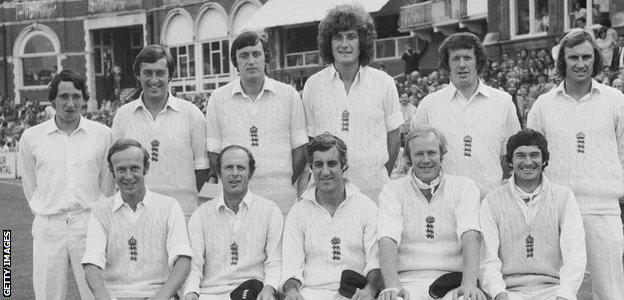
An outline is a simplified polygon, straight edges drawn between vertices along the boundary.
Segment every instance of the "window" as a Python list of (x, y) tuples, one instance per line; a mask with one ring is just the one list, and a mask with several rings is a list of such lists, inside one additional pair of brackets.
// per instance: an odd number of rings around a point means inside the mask
[(511, 36), (545, 34), (548, 30), (550, 26), (550, 18), (549, 13), (548, 0), (516, 0), (512, 2), (511, 1), (510, 10), (511, 21), (510, 19)]
[(202, 44), (203, 64), (203, 75), (217, 75), (228, 74), (230, 73), (229, 58), (229, 45), (227, 40), (223, 40), (219, 41), (215, 41), (204, 43)]
[(316, 37), (318, 33), (318, 30), (316, 26), (306, 26), (308, 27), (292, 28), (288, 29), (285, 34), (285, 67), (317, 66), (320, 62), (320, 59), (317, 42), (316, 38), (308, 38), (311, 37)]
[(600, 23), (611, 18), (610, 11), (610, 5), (613, 5), (612, 0), (564, 0), (564, 9), (568, 13), (564, 15), (565, 21), (565, 29), (568, 30), (577, 27), (594, 28), (598, 27)]
[(23, 79), (23, 86), (36, 86), (47, 85), (58, 71), (57, 60), (57, 52), (52, 42), (45, 36), (41, 34), (35, 34), (30, 37), (26, 43), (21, 57), (22, 61)]
[(380, 39), (375, 40), (375, 59), (394, 58), (401, 57), (402, 55), (408, 48), (417, 49), (417, 39), (409, 36), (399, 37)]
[(195, 77), (195, 66), (194, 49), (194, 45), (186, 45), (182, 46), (171, 47), (170, 51), (178, 67), (178, 71), (174, 74), (173, 79), (178, 78), (182, 79), (191, 78)]
[(113, 52), (113, 43), (112, 36), (110, 32), (100, 31), (93, 31), (94, 62), (95, 74), (100, 76), (109, 74), (111, 72), (114, 59)]

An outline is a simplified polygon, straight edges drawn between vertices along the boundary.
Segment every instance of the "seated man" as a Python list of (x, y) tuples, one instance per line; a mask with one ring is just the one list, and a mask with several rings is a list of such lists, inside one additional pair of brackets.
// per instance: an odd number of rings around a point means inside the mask
[(480, 217), (484, 241), (485, 258), (482, 263), (484, 289), (493, 299), (576, 299), (577, 292), (583, 280), (586, 263), (586, 250), (582, 218), (573, 193), (569, 188), (550, 182), (542, 172), (548, 164), (549, 154), (545, 137), (540, 133), (526, 128), (509, 138), (506, 159), (513, 168), (513, 174), (508, 183), (494, 190), (486, 196), (481, 206)]
[(117, 194), (100, 202), (93, 208), (89, 222), (86, 241), (86, 251), (82, 261), (87, 282), (96, 299), (124, 298), (141, 299), (168, 299), (174, 296), (189, 273), (192, 253), (188, 240), (183, 212), (177, 201), (173, 198), (152, 192), (145, 187), (144, 177), (149, 170), (149, 154), (136, 140), (124, 139), (116, 141), (108, 152), (107, 160), (119, 190)]
[(480, 192), (475, 182), (468, 178), (446, 174), (442, 167), (443, 157), (447, 150), (446, 140), (439, 130), (429, 127), (418, 127), (411, 130), (405, 140), (406, 146), (404, 155), (411, 167), (408, 175), (385, 185), (380, 194), (378, 228), (380, 265), (386, 287), (378, 299), (393, 300), (399, 297), (412, 300), (432, 299), (429, 293), (430, 286), (439, 276), (452, 272), (462, 272), (461, 282), (456, 283), (457, 288), (447, 293), (444, 299), (450, 299), (461, 294), (467, 299), (486, 299), (482, 291), (477, 287), (480, 229), (478, 222), (478, 216)]
[(281, 251), (280, 244), (283, 225), (283, 216), (278, 206), (274, 202), (257, 195), (248, 190), (248, 184), (255, 171), (255, 160), (249, 149), (236, 145), (230, 145), (221, 150), (216, 161), (216, 170), (224, 188), (222, 195), (201, 205), (191, 216), (188, 227), (193, 253), (191, 272), (185, 284), (185, 299), (220, 300), (230, 300), (230, 294), (237, 286), (250, 280), (263, 281), (263, 285), (257, 299), (262, 300), (275, 300), (280, 277), (281, 261)]
[(377, 206), (342, 175), (347, 169), (347, 150), (345, 142), (327, 132), (312, 139), (307, 148), (308, 161), (315, 181), (302, 195), (302, 199), (292, 207), (286, 219), (283, 240), (283, 262), (282, 277), (285, 282), (283, 286), (286, 300), (326, 300), (346, 298), (344, 291), (339, 294), (342, 272), (346, 270), (354, 271), (366, 277), (367, 283), (353, 295), (351, 299), (374, 299), (381, 284), (380, 272), (378, 266), (376, 235)]

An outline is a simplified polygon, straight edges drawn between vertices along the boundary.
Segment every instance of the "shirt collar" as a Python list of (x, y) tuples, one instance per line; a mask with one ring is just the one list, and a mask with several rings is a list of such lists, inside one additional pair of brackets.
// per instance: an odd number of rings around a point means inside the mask
[[(363, 80), (363, 77), (365, 77), (366, 70), (365, 66), (360, 65), (354, 79), (353, 83), (355, 83), (361, 80)], [(332, 81), (341, 80), (339, 74), (335, 68), (334, 63), (329, 66), (330, 77)]]
[[(317, 185), (315, 181), (303, 192), (301, 196), (302, 200), (309, 201), (316, 205), (321, 206), (316, 199), (316, 191)], [(359, 189), (347, 179), (345, 177), (344, 181), (345, 187), (345, 192), (346, 196), (344, 201), (339, 205), (342, 205), (351, 199), (357, 194), (360, 193)]]
[[(117, 192), (113, 197), (113, 202), (112, 211), (114, 212), (121, 208), (125, 202), (124, 201), (122, 197), (120, 192)], [(146, 187), (146, 192), (144, 196), (143, 200), (138, 203), (137, 206), (141, 205), (141, 204), (146, 207), (150, 205), (152, 201), (151, 192)]]
[[(487, 98), (489, 98), (492, 96), (488, 86), (479, 78), (478, 81), (478, 85), (475, 93), (470, 97), (474, 99), (476, 95), (480, 94)], [(462, 92), (457, 89), (457, 87), (451, 82), (450, 81), (447, 87), (449, 90), (450, 95), (451, 99), (455, 99), (455, 97), (454, 96)]]
[[(175, 97), (169, 92), (168, 91), (168, 95), (167, 100), (165, 104), (165, 109), (170, 108), (175, 111), (178, 112), (180, 111), (179, 103), (177, 102), (181, 100)], [(146, 110), (147, 110), (147, 108), (143, 100), (143, 93), (141, 93), (141, 94), (137, 100), (133, 102), (131, 102), (132, 111), (136, 111), (140, 108)]]
[[(263, 86), (261, 91), (261, 95), (264, 91), (269, 91), (275, 94), (275, 85), (271, 79), (267, 76), (265, 75)], [(236, 95), (237, 94), (246, 95), (243, 90), (241, 83), (241, 79), (239, 76), (234, 82), (232, 90), (232, 96)]]
[[(590, 92), (582, 97), (579, 101), (589, 100), (592, 97), (586, 97), (596, 92), (597, 93), (603, 93), (603, 89), (604, 87), (595, 80), (593, 78), (591, 81), (591, 87)], [(559, 84), (559, 85), (552, 89), (556, 92), (557, 95), (562, 95), (571, 100), (574, 100), (571, 96), (566, 93), (565, 88), (565, 80)]]
[[(54, 116), (46, 123), (45, 132), (48, 134), (56, 132), (62, 132), (58, 127), (55, 121), (55, 116)], [(77, 128), (75, 131), (83, 130), (88, 134), (89, 132), (86, 125), (86, 120), (87, 119), (82, 116), (80, 116), (80, 120)]]
[[(547, 189), (549, 185), (549, 181), (543, 172), (542, 172), (541, 176), (542, 180), (538, 186), (532, 193), (528, 193), (524, 191), (519, 187), (515, 183), (515, 177), (513, 173), (509, 180), (508, 184), (511, 191), (514, 197), (514, 198), (518, 199), (522, 202), (529, 204), (535, 203), (537, 199), (541, 199), (543, 192)], [(528, 198), (530, 198), (529, 203), (524, 200)]]
[[(245, 206), (249, 208), (253, 201), (253, 197), (251, 192), (248, 190), (246, 194), (243, 198), (241, 202), (240, 207)], [(225, 203), (223, 194), (222, 194), (216, 198), (216, 205), (218, 210), (225, 209), (229, 209), (226, 205)]]

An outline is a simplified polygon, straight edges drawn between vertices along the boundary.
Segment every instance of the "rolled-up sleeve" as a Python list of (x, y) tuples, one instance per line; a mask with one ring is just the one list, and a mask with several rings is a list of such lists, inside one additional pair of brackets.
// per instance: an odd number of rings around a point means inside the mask
[(303, 106), (305, 115), (307, 135), (310, 136), (316, 136), (315, 121), (316, 121), (315, 116), (314, 107), (312, 104), (312, 100), (314, 97), (313, 93), (314, 93), (313, 80), (308, 80), (305, 85), (303, 90), (302, 101)]
[(299, 281), (304, 285), (303, 274), (305, 262), (304, 237), (304, 233), (297, 221), (301, 219), (298, 215), (296, 210), (291, 210), (286, 219), (284, 227), (282, 250), (282, 275), (281, 286), (289, 279), (293, 278)]
[(392, 238), (399, 246), (401, 242), (401, 236), (403, 232), (403, 224), (402, 207), (399, 201), (389, 190), (388, 185), (384, 186), (384, 187), (379, 195), (379, 205), (377, 227), (377, 233), (378, 239), (385, 237)]
[(282, 214), (276, 204), (269, 219), (269, 229), (265, 251), (266, 251), (267, 259), (264, 264), (265, 270), (264, 284), (272, 286), (276, 291), (279, 287), (281, 278), (282, 258), (282, 235), (284, 223)]
[(457, 237), (460, 242), (464, 233), (471, 230), (481, 231), (479, 224), (480, 193), (479, 189), (475, 182), (470, 179), (466, 179), (466, 182), (458, 199), (458, 203), (456, 204), (454, 212), (457, 224)]
[(386, 76), (385, 85), (386, 90), (384, 99), (383, 100), (383, 107), (385, 116), (385, 120), (386, 132), (392, 131), (400, 127), (404, 122), (403, 115), (400, 108), (400, 104), (398, 92), (394, 81), (390, 76)]
[(172, 268), (175, 262), (179, 256), (185, 256), (192, 257), (193, 253), (189, 243), (186, 227), (184, 214), (180, 206), (177, 201), (174, 200), (167, 223), (167, 240), (166, 245), (168, 256), (169, 267)]
[(86, 247), (85, 252), (82, 259), (82, 264), (92, 264), (100, 268), (100, 269), (104, 269), (106, 262), (106, 254), (107, 236), (102, 226), (98, 220), (92, 212), (89, 218), (88, 225), (86, 240)]
[(215, 153), (220, 153), (222, 146), (222, 132), (221, 128), (219, 124), (218, 108), (217, 103), (219, 100), (217, 96), (214, 93), (209, 99), (208, 104), (206, 110), (206, 145), (207, 151)]
[(367, 211), (366, 219), (364, 229), (364, 237), (363, 235), (366, 257), (366, 265), (363, 274), (366, 276), (371, 270), (379, 268), (378, 247), (377, 227), (378, 215), (378, 208), (373, 204)]
[(209, 161), (207, 155), (207, 136), (206, 129), (207, 131), (206, 119), (198, 108), (192, 108), (193, 116), (194, 120), (191, 131), (191, 143), (193, 154), (193, 161), (195, 170), (201, 170), (209, 168)]
[(509, 137), (517, 133), (521, 129), (519, 121), (516, 113), (516, 109), (510, 96), (507, 98), (505, 98), (506, 104), (506, 116), (504, 124), (505, 136), (501, 144), (501, 150), (500, 154), (505, 156), (506, 152), (506, 146), (508, 138)]
[(294, 88), (290, 88), (291, 91), (292, 105), (290, 120), (290, 137), (291, 149), (295, 149), (307, 143), (308, 141), (308, 135), (306, 131), (306, 117), (305, 115), (302, 101), (298, 93)]
[(203, 269), (205, 262), (204, 256), (205, 248), (205, 243), (201, 218), (201, 209), (195, 211), (191, 217), (188, 224), (188, 232), (190, 240), (190, 243), (193, 253), (192, 257), (191, 270), (184, 285), (185, 289), (184, 293), (185, 295), (191, 292), (200, 293), (200, 283), (203, 277)]

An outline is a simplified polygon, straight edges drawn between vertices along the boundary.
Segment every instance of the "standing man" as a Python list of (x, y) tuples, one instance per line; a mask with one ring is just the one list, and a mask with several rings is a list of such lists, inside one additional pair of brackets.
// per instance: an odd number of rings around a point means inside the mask
[(169, 299), (174, 296), (183, 283), (189, 273), (192, 253), (189, 243), (182, 209), (174, 198), (155, 193), (146, 188), (144, 178), (149, 168), (149, 154), (136, 140), (124, 139), (115, 142), (108, 152), (107, 158), (109, 166), (120, 192), (100, 202), (93, 208), (89, 223), (85, 254), (82, 260), (87, 282), (97, 299), (126, 299), (130, 298)]
[(460, 280), (456, 282), (455, 288), (444, 295), (437, 295), (447, 300), (463, 295), (465, 299), (484, 300), (485, 296), (477, 286), (479, 263), (480, 229), (478, 221), (479, 199), (479, 191), (477, 185), (469, 178), (447, 174), (443, 171), (442, 164), (447, 148), (446, 140), (438, 130), (430, 127), (414, 128), (405, 139), (406, 146), (404, 154), (411, 167), (409, 175), (392, 181), (385, 185), (379, 196), (379, 216), (377, 229), (379, 240), (379, 260), (385, 286), (378, 299), (387, 300), (395, 300), (399, 297), (414, 300), (431, 300), (430, 287), (434, 281), (443, 275), (453, 272), (461, 272)]
[(318, 43), (321, 57), (329, 66), (310, 77), (304, 87), (303, 100), (306, 117), (308, 136), (312, 137), (328, 132), (344, 140), (349, 148), (350, 171), (348, 177), (363, 193), (376, 202), (379, 191), (388, 180), (396, 159), (400, 145), (400, 135), (399, 128), (403, 122), (397, 89), (392, 78), (384, 72), (372, 68), (366, 65), (373, 59), (376, 34), (373, 19), (360, 5), (341, 5), (332, 9), (319, 25)]
[(209, 163), (206, 154), (206, 130), (205, 119), (202, 113), (193, 103), (174, 97), (169, 91), (169, 83), (175, 71), (175, 61), (166, 48), (160, 45), (148, 45), (139, 52), (133, 64), (134, 73), (141, 85), (143, 91), (139, 98), (120, 107), (115, 115), (112, 127), (114, 140), (132, 138), (147, 146), (150, 154), (151, 169), (146, 178), (146, 185), (151, 191), (175, 198), (180, 204), (187, 218), (197, 207), (198, 192), (209, 174)]
[(240, 73), (240, 78), (214, 91), (209, 100), (206, 113), (208, 137), (207, 141), (208, 153), (213, 170), (219, 152), (226, 146), (234, 144), (248, 147), (257, 159), (258, 172), (250, 183), (253, 191), (264, 197), (277, 203), (285, 216), (297, 197), (293, 184), (305, 166), (305, 145), (307, 141), (303, 109), (299, 95), (294, 88), (265, 76), (270, 59), (269, 43), (255, 32), (244, 32), (232, 42), (230, 55), (232, 62)]
[(302, 195), (302, 200), (293, 207), (286, 219), (283, 246), (283, 269), (282, 276), (285, 282), (283, 286), (286, 300), (296, 300), (347, 299), (342, 287), (341, 274), (346, 270), (356, 271), (366, 284), (349, 299), (374, 299), (382, 284), (377, 255), (378, 251), (376, 237), (377, 206), (351, 183), (343, 177), (343, 172), (347, 170), (347, 147), (342, 140), (326, 132), (312, 139), (307, 148), (308, 159), (315, 181)]
[(508, 183), (496, 189), (487, 195), (480, 208), (480, 222), (484, 240), (485, 258), (482, 262), (483, 279), (482, 284), (485, 291), (495, 300), (512, 299), (530, 300), (535, 299), (575, 299), (585, 274), (586, 253), (582, 220), (574, 194), (569, 188), (550, 182), (542, 172), (549, 162), (549, 153), (545, 136), (527, 128), (510, 137), (507, 146), (506, 160), (513, 167), (513, 174)]
[(283, 215), (274, 202), (250, 192), (248, 184), (256, 169), (256, 162), (249, 149), (236, 145), (231, 145), (224, 148), (215, 161), (217, 173), (222, 182), (224, 192), (218, 197), (202, 205), (191, 217), (188, 226), (193, 254), (191, 272), (185, 284), (185, 300), (229, 300), (232, 291), (250, 281), (260, 282), (260, 290), (256, 292), (259, 300), (275, 300), (281, 272), (281, 237), (283, 226)]
[(71, 266), (82, 299), (94, 299), (88, 287), (80, 264), (85, 250), (85, 242), (89, 210), (102, 194), (109, 195), (113, 193), (113, 182), (107, 174), (106, 163), (106, 153), (111, 141), (110, 128), (82, 117), (81, 111), (89, 97), (85, 80), (73, 70), (65, 70), (54, 76), (49, 86), (49, 99), (57, 111), (52, 119), (25, 130), (20, 143), (22, 185), (25, 196), (35, 217), (32, 228), (33, 242), (33, 282), (36, 299), (67, 299), (67, 270)]
[(412, 127), (430, 126), (439, 129), (448, 139), (448, 152), (445, 157), (445, 171), (453, 175), (469, 177), (476, 182), (480, 190), (482, 198), (490, 191), (501, 184), (501, 180), (508, 175), (509, 167), (504, 161), (506, 139), (521, 129), (511, 96), (505, 92), (488, 86), (478, 78), (479, 71), (485, 66), (486, 58), (485, 50), (478, 37), (470, 33), (457, 33), (446, 38), (438, 50), (441, 60), (441, 67), (450, 73), (450, 85), (425, 97), (418, 107), (412, 121)]
[(544, 134), (548, 142), (552, 155), (549, 168), (546, 173), (553, 182), (567, 186), (571, 188), (578, 202), (586, 233), (587, 263), (592, 281), (592, 292), (595, 299), (624, 299), (624, 271), (622, 265), (622, 254), (624, 250), (624, 236), (618, 200), (624, 193), (624, 96), (621, 92), (597, 82), (591, 78), (602, 71), (602, 62), (599, 49), (593, 37), (585, 31), (577, 30), (569, 33), (561, 40), (557, 63), (557, 73), (564, 81), (557, 87), (538, 98), (528, 115), (527, 126)]

